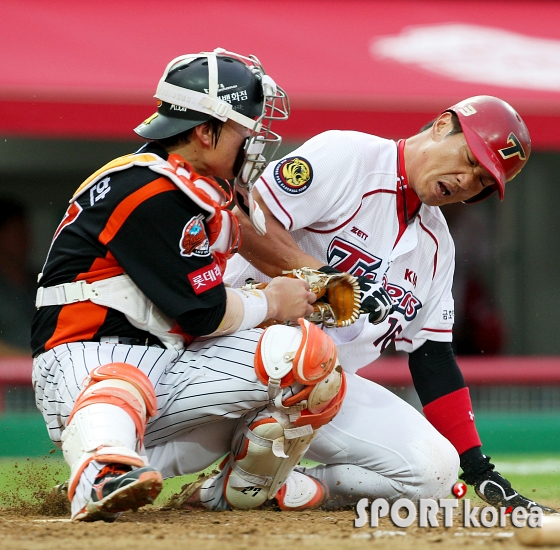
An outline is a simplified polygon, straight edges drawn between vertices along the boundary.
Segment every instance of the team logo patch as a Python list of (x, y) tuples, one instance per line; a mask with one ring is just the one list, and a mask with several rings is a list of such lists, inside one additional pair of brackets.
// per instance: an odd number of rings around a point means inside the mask
[(290, 194), (299, 194), (306, 190), (311, 184), (313, 177), (313, 171), (309, 162), (305, 159), (301, 157), (290, 157), (279, 162), (274, 169), (274, 177), (276, 182), (282, 190)]
[(181, 255), (185, 257), (198, 256), (207, 256), (210, 254), (209, 249), (209, 241), (204, 228), (203, 219), (203, 214), (191, 218), (184, 227), (179, 245), (180, 247)]

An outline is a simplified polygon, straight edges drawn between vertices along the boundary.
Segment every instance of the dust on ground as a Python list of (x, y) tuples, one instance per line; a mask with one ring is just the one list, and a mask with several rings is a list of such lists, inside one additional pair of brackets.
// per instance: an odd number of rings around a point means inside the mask
[[(45, 464), (45, 468), (25, 460), (14, 465), (12, 473), (18, 480), (17, 489), (0, 495), (4, 507), (0, 509), (0, 548), (24, 550), (98, 550), (105, 547), (114, 550), (177, 550), (183, 548), (201, 550), (289, 550), (293, 549), (358, 550), (375, 548), (382, 550), (416, 550), (457, 548), (493, 550), (525, 548), (517, 541), (514, 527), (474, 528), (461, 528), (461, 507), (454, 511), (453, 527), (421, 528), (414, 524), (406, 529), (395, 527), (389, 519), (381, 518), (379, 527), (354, 528), (355, 513), (351, 510), (327, 511), (284, 512), (272, 510), (212, 512), (196, 510), (178, 510), (156, 500), (156, 505), (124, 513), (116, 522), (72, 523), (69, 519), (69, 503), (64, 493), (52, 493), (53, 477), (60, 476)], [(559, 502), (547, 503), (558, 509)]]
[(382, 518), (378, 528), (366, 526), (358, 529), (354, 527), (355, 512), (351, 511), (327, 511), (283, 512), (271, 510), (214, 512), (204, 511), (182, 511), (163, 506), (147, 506), (136, 512), (126, 512), (116, 522), (72, 523), (69, 519), (33, 513), (19, 509), (0, 509), (0, 547), (8, 549), (41, 550), (98, 550), (103, 547), (118, 550), (176, 550), (184, 547), (199, 550), (288, 550), (291, 546), (299, 549), (350, 550), (375, 549), (406, 550), (446, 549), (450, 548), (496, 550), (523, 548), (516, 538), (514, 527), (474, 528), (461, 528), (459, 513), (454, 516), (454, 527), (421, 528), (415, 525), (405, 529), (396, 528), (388, 519)]
[[(17, 483), (8, 489), (0, 490), (0, 500), (5, 508), (16, 514), (26, 517), (34, 515), (54, 517), (68, 516), (70, 508), (68, 500), (64, 494), (53, 491), (53, 487), (57, 482), (62, 472), (62, 464), (60, 471), (52, 468), (47, 461), (32, 461), (28, 458), (19, 462), (15, 462), (10, 471), (3, 473), (7, 476), (11, 476)], [(4, 510), (0, 508), (0, 515)]]
[(33, 550), (63, 550), (111, 548), (117, 550), (140, 550), (144, 549), (173, 550), (184, 547), (200, 550), (252, 550), (256, 549), (283, 550), (292, 547), (307, 549), (344, 550), (359, 550), (368, 548), (399, 550), (423, 550), (429, 548), (482, 548), (490, 550), (522, 548), (516, 540), (512, 528), (466, 529), (460, 527), (423, 529), (415, 526), (404, 529), (395, 528), (390, 521), (381, 519), (379, 528), (366, 527), (358, 529), (353, 527), (354, 511), (310, 511), (306, 512), (242, 511), (217, 512), (197, 511), (182, 511), (152, 507), (147, 507), (137, 512), (126, 512), (115, 523), (72, 523), (66, 519), (29, 515), (8, 511), (0, 515), (0, 544), (1, 548)]

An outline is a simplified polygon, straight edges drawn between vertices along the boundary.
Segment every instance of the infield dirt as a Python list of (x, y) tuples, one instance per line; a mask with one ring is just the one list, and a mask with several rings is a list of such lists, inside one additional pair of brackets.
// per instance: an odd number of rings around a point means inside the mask
[[(498, 549), (523, 548), (516, 539), (513, 527), (501, 528), (421, 528), (414, 526), (404, 529), (396, 529), (389, 520), (381, 520), (378, 528), (364, 527), (356, 530), (353, 525), (355, 515), (353, 511), (320, 511), (298, 512), (258, 511), (240, 512), (181, 511), (152, 506), (136, 512), (126, 512), (115, 523), (71, 523), (67, 518), (33, 514), (23, 510), (0, 509), (0, 548), (32, 550), (98, 550), (102, 548), (118, 550), (176, 550), (180, 548), (195, 548), (199, 550), (287, 550), (291, 547), (300, 549), (351, 550), (370, 549), (413, 550), (459, 548)], [(453, 523), (459, 526), (459, 517)]]
[[(0, 550), (145, 550), (181, 550), (186, 549), (207, 550), (290, 550), (294, 549), (335, 550), (389, 549), (393, 550), (415, 550), (459, 548), (509, 549), (523, 548), (516, 539), (514, 527), (462, 528), (459, 508), (454, 512), (453, 528), (420, 528), (414, 525), (406, 529), (398, 529), (387, 519), (382, 518), (378, 529), (367, 526), (358, 529), (354, 527), (355, 511), (329, 511), (283, 512), (273, 510), (216, 512), (175, 510), (166, 505), (172, 493), (162, 494), (154, 506), (148, 506), (136, 512), (126, 512), (115, 523), (70, 523), (69, 518), (69, 503), (63, 495), (52, 495), (51, 490), (55, 480), (65, 480), (65, 465), (55, 463), (49, 466), (47, 460), (37, 462), (25, 460), (4, 467), (2, 481), (11, 480), (11, 484), (0, 492), (0, 545)], [(547, 498), (543, 503), (560, 510), (560, 500)], [(474, 496), (471, 501), (473, 506), (485, 505)]]

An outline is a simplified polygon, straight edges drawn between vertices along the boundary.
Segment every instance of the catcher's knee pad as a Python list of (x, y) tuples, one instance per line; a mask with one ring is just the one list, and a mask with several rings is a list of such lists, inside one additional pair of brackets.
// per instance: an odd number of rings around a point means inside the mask
[[(140, 467), (145, 465), (145, 461), (136, 450), (141, 448), (147, 419), (156, 414), (157, 406), (154, 388), (147, 376), (134, 366), (123, 363), (113, 363), (92, 369), (84, 388), (77, 398), (62, 437), (62, 448), (64, 456), (71, 468), (69, 491), (69, 498), (72, 498), (81, 473), (92, 460), (104, 463), (117, 463)], [(114, 407), (118, 407), (122, 412), (117, 411)]]
[[(267, 384), (270, 402), (277, 410), (286, 414), (295, 426), (310, 425), (314, 430), (329, 422), (339, 412), (346, 390), (346, 383), (344, 373), (338, 361), (336, 346), (330, 337), (315, 325), (303, 319), (299, 319), (300, 329), (283, 325), (275, 325), (266, 329), (259, 341), (255, 355), (255, 370), (260, 381)], [(296, 383), (303, 385), (303, 389), (287, 399), (283, 399), (282, 389)]]
[[(225, 497), (231, 507), (242, 509), (256, 508), (266, 500), (274, 497), (306, 452), (321, 426), (329, 422), (339, 410), (345, 393), (345, 376), (337, 360), (336, 347), (330, 338), (316, 326), (300, 318), (301, 330), (290, 326), (276, 325), (268, 328), (260, 339), (255, 356), (255, 368), (258, 378), (268, 386), (269, 400), (268, 412), (270, 417), (252, 424), (243, 433), (245, 440), (241, 452), (229, 460), (230, 473), (225, 486)], [(299, 383), (302, 387), (301, 391), (283, 401), (282, 388)]]

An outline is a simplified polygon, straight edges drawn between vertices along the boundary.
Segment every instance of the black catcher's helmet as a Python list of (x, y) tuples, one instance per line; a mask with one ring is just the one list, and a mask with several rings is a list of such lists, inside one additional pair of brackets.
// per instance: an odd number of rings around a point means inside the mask
[[(189, 90), (208, 97), (215, 97), (230, 104), (234, 111), (247, 117), (252, 120), (243, 125), (253, 128), (255, 120), (262, 114), (264, 99), (261, 74), (253, 71), (241, 60), (231, 56), (217, 55), (214, 59), (216, 71), (214, 89), (210, 90), (210, 61), (208, 57), (186, 56), (172, 61), (156, 93), (158, 100), (158, 110), (134, 130), (144, 138), (154, 140), (167, 138), (188, 130), (214, 117), (221, 118), (204, 104), (204, 97), (190, 99), (183, 91)], [(166, 91), (162, 82), (170, 84), (179, 89)], [(188, 100), (186, 104), (174, 103), (178, 99)]]
[(205, 52), (177, 57), (168, 64), (158, 85), (155, 96), (158, 100), (158, 110), (135, 129), (136, 133), (147, 139), (153, 140), (164, 139), (186, 131), (213, 118), (223, 121), (230, 119), (252, 130), (241, 149), (234, 182), (236, 203), (250, 218), (259, 233), (264, 233), (264, 222), (260, 223), (263, 214), (255, 213), (256, 206), (251, 196), (252, 187), (276, 151), (281, 142), (281, 137), (269, 129), (273, 120), (286, 120), (289, 115), (289, 102), (286, 94), (264, 70), (258, 59), (253, 56), (246, 57), (218, 48), (212, 52)]

